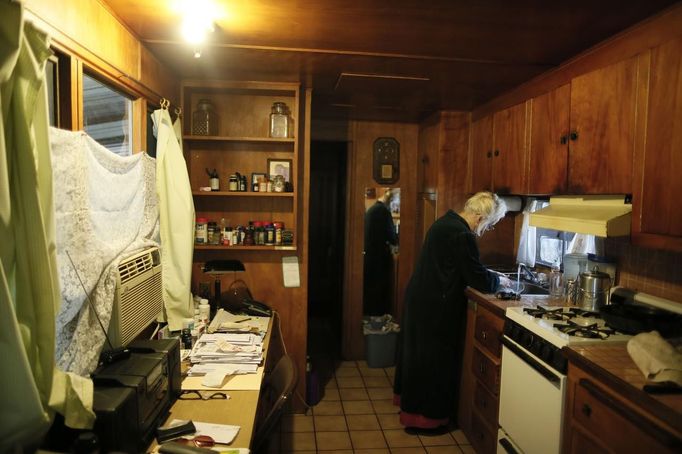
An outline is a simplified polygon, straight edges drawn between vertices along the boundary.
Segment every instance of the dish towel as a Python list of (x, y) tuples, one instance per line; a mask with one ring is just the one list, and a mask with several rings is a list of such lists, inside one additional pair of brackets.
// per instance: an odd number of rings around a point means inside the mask
[[(117, 269), (121, 260), (150, 246), (158, 246), (159, 230), (159, 214), (155, 183), (155, 160), (143, 152), (125, 158), (114, 154), (83, 132), (74, 132), (50, 128), (53, 174), (57, 259), (62, 300), (56, 319), (56, 355), (58, 368), (84, 376), (94, 371), (101, 350), (105, 343), (105, 336), (100, 321), (105, 329), (109, 326), (115, 294)], [(86, 299), (87, 292), (99, 316), (95, 317)]]
[(649, 381), (658, 382), (673, 382), (682, 387), (682, 345), (676, 348), (663, 338), (660, 335), (656, 330), (651, 332), (638, 334), (628, 341), (626, 349), (637, 366)]

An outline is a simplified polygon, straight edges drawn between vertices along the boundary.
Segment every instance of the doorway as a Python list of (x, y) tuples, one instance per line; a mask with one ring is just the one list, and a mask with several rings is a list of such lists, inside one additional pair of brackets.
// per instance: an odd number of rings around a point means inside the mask
[(340, 359), (343, 309), (343, 282), (346, 210), (346, 175), (348, 142), (330, 141), (311, 141), (309, 226), (308, 325), (308, 353), (311, 358)]

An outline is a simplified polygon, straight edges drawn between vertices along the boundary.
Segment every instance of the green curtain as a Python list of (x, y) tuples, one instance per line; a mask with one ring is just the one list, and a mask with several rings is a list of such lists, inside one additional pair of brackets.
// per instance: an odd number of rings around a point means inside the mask
[(45, 61), (51, 53), (46, 35), (23, 20), (23, 4), (8, 0), (0, 0), (0, 101), (1, 109), (0, 134), (0, 356), (3, 362), (0, 383), (0, 452), (37, 445), (52, 421), (53, 407), (63, 412), (73, 427), (86, 427), (92, 424), (94, 416), (91, 411), (92, 381), (79, 377), (71, 377), (55, 369), (55, 316), (60, 303), (60, 293), (57, 273), (51, 163), (48, 132), (47, 98), (44, 80)]

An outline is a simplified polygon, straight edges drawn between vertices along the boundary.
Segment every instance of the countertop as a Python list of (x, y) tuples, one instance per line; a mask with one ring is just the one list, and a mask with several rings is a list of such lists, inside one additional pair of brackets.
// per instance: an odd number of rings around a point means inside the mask
[(465, 295), (470, 299), (483, 306), (500, 317), (504, 317), (506, 309), (510, 307), (536, 307), (537, 305), (550, 306), (566, 306), (567, 304), (565, 300), (561, 298), (555, 298), (548, 295), (521, 295), (521, 300), (503, 300), (496, 298), (494, 294), (488, 294), (480, 292), (472, 288), (468, 287), (465, 291)]
[(610, 342), (606, 344), (592, 344), (580, 346), (564, 347), (564, 351), (569, 360), (605, 384), (611, 389), (651, 415), (667, 424), (682, 438), (682, 394), (653, 394), (643, 391), (643, 387), (646, 382), (645, 377), (637, 367), (626, 350), (626, 342)]

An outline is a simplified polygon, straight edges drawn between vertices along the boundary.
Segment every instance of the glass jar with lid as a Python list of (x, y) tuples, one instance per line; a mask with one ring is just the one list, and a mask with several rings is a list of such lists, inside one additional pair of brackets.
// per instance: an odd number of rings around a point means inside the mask
[(289, 137), (289, 124), (290, 122), (287, 105), (283, 102), (276, 102), (272, 105), (270, 117), (270, 137), (275, 138), (285, 138)]
[(213, 105), (209, 99), (200, 99), (197, 104), (196, 110), (193, 111), (192, 116), (192, 135), (215, 136), (219, 136), (219, 118), (215, 110)]

